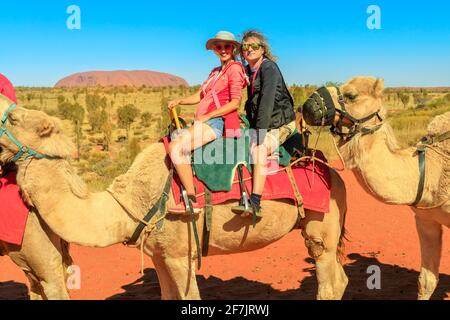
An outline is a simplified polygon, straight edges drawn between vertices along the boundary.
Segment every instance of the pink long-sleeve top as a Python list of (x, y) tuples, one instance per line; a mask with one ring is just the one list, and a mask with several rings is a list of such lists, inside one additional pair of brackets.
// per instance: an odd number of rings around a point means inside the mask
[[(196, 113), (197, 116), (205, 115), (227, 104), (234, 99), (241, 99), (242, 95), (242, 89), (247, 86), (248, 82), (243, 66), (238, 62), (232, 62), (222, 70), (222, 67), (214, 68), (207, 80), (203, 84), (201, 88), (201, 100)], [(225, 123), (225, 137), (240, 137), (240, 129), (238, 111), (236, 110), (222, 116)]]

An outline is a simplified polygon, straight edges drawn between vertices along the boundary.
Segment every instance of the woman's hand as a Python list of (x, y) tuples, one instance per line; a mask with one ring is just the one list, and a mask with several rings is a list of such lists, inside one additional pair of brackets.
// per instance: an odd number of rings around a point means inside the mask
[(210, 120), (211, 119), (210, 116), (206, 115), (200, 115), (202, 116), (197, 116), (195, 117), (195, 121), (204, 122), (206, 122)]
[(169, 101), (168, 106), (169, 111), (176, 107), (180, 104), (181, 99), (177, 99), (175, 100)]

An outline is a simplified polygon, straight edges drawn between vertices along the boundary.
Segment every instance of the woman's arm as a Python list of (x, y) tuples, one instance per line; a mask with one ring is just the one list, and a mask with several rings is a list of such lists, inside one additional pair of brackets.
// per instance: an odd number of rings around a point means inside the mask
[(277, 90), (277, 85), (281, 80), (281, 74), (273, 63), (268, 63), (261, 65), (260, 76), (261, 81), (262, 85), (261, 84), (260, 98), (258, 108), (256, 114), (256, 119), (255, 129), (257, 129), (257, 144), (259, 145), (264, 142), (265, 136), (270, 124), (275, 102), (275, 98)]
[(201, 89), (199, 89), (196, 93), (188, 97), (180, 99), (173, 100), (169, 102), (168, 107), (169, 110), (179, 105), (194, 105), (199, 103), (201, 99)]
[(195, 120), (200, 121), (204, 122), (214, 118), (220, 117), (228, 114), (238, 109), (240, 105), (241, 99), (232, 99), (230, 102), (220, 108), (213, 111), (207, 114), (200, 116)]

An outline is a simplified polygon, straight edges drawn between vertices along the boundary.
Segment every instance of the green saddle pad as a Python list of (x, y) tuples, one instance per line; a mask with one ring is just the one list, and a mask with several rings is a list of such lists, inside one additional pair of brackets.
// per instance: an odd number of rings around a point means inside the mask
[[(220, 138), (202, 147), (197, 149), (193, 153), (193, 169), (196, 176), (201, 181), (212, 191), (230, 191), (238, 165), (244, 164), (251, 173), (250, 137), (248, 128), (242, 128), (242, 134), (241, 138)], [(303, 149), (302, 136), (297, 132), (296, 132), (278, 149), (279, 157), (279, 162), (281, 166), (287, 166), (290, 162), (293, 155), (297, 152), (303, 153)]]

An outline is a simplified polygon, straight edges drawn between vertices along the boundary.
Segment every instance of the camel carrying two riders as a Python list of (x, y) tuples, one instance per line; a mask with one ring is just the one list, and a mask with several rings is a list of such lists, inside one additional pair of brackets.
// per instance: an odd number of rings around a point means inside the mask
[[(244, 104), (251, 135), (250, 151), (253, 161), (253, 184), (251, 196), (247, 199), (241, 199), (240, 205), (233, 207), (233, 212), (245, 216), (255, 215), (260, 218), (262, 214), (261, 202), (267, 174), (267, 165), (268, 159), (278, 148), (295, 133), (296, 125), (293, 99), (289, 92), (280, 70), (276, 63), (276, 59), (271, 52), (270, 46), (263, 33), (251, 30), (244, 33), (242, 43), (237, 42), (233, 34), (225, 31), (219, 32), (214, 39), (207, 40), (206, 49), (213, 50), (220, 60), (222, 67), (215, 68), (197, 93), (189, 97), (169, 102), (169, 109), (172, 113), (174, 108), (179, 105), (190, 105), (200, 103), (196, 113), (196, 117), (194, 125), (178, 136), (169, 145), (169, 153), (176, 170), (185, 190), (185, 202), (175, 207), (169, 208), (170, 213), (189, 213), (189, 207), (196, 213), (201, 209), (197, 202), (191, 163), (190, 151), (197, 149), (223, 136), (231, 138), (240, 136), (239, 120), (237, 110), (241, 101), (241, 90), (247, 86), (248, 101)], [(236, 62), (237, 53), (241, 53), (243, 60), (247, 62), (245, 70), (240, 62)]]

